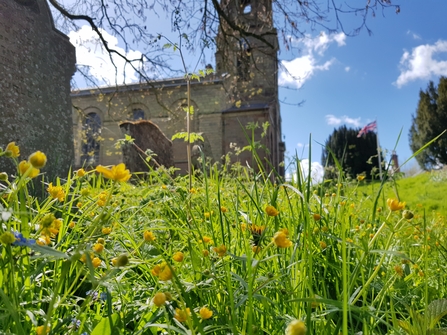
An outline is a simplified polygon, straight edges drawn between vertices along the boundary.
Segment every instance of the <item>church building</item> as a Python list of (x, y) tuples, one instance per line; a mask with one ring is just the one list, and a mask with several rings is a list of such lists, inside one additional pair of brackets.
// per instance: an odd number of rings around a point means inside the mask
[[(200, 145), (205, 155), (215, 162), (222, 162), (223, 156), (230, 152), (231, 161), (256, 167), (249, 149), (236, 154), (237, 148), (246, 147), (253, 138), (260, 144), (257, 151), (265, 167), (269, 170), (273, 167), (281, 174), (285, 174), (283, 166), (285, 145), (282, 140), (280, 111), (278, 96), (278, 43), (277, 32), (273, 25), (272, 0), (221, 0), (222, 11), (231, 25), (222, 20), (216, 40), (217, 49), (215, 55), (216, 62), (214, 71), (203, 78), (190, 81), (190, 104), (195, 112), (190, 117), (190, 130), (203, 136), (204, 142), (199, 141), (194, 144)], [(75, 166), (113, 165), (123, 161), (121, 150), (115, 148), (116, 141), (124, 137), (120, 130), (119, 122), (143, 119), (153, 121), (169, 140), (174, 134), (186, 131), (187, 81), (184, 77), (128, 85), (88, 89), (72, 92), (74, 134), (75, 144)], [(187, 171), (187, 159), (186, 142), (182, 139), (174, 139), (172, 143), (174, 165), (183, 172)], [(236, 30), (237, 26), (242, 26), (251, 33), (242, 35)], [(257, 123), (259, 127), (253, 130), (246, 127)], [(268, 128), (262, 128), (268, 123)]]

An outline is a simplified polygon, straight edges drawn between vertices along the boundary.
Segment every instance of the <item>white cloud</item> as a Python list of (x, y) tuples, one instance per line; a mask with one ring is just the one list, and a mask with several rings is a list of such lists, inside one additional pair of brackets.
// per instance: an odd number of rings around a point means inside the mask
[(350, 71), (350, 67), (348, 65), (346, 68), (345, 66), (345, 71), (348, 72)]
[[(77, 31), (72, 31), (68, 34), (70, 41), (76, 48), (77, 65), (88, 66), (90, 69), (90, 74), (96, 78), (100, 84), (111, 85), (116, 83), (121, 84), (134, 82), (138, 80), (138, 76), (134, 69), (120, 57), (116, 55), (112, 55), (113, 63), (108, 52), (103, 47), (96, 33), (89, 27), (89, 26), (84, 25)], [(107, 42), (108, 47), (117, 51), (124, 55), (129, 59), (141, 59), (141, 52), (132, 50), (126, 51), (122, 48), (118, 46), (118, 39), (100, 28), (100, 31)], [(139, 66), (138, 62), (134, 62), (135, 67)]]
[[(312, 182), (313, 184), (317, 184), (323, 181), (324, 171), (324, 169), (322, 165), (318, 162), (311, 162), (311, 174)], [(301, 169), (305, 178), (307, 178), (309, 174), (309, 161), (308, 159), (305, 159), (301, 160)]]
[(302, 87), (306, 80), (310, 79), (314, 75), (316, 71), (327, 71), (335, 61), (335, 58), (328, 61), (321, 61), (325, 53), (331, 43), (336, 43), (339, 47), (345, 45), (346, 35), (342, 33), (329, 35), (322, 31), (318, 37), (312, 38), (308, 36), (302, 41), (292, 41), (296, 44), (304, 44), (303, 55), (294, 59), (289, 61), (285, 60), (281, 61), (281, 63), (283, 68), (279, 75), (279, 85), (289, 85), (298, 88)]
[(329, 114), (325, 116), (327, 125), (333, 125), (337, 126), (342, 124), (346, 124), (358, 127), (361, 125), (360, 120), (362, 118), (352, 118), (345, 115), (344, 115), (340, 117), (336, 117), (335, 115)]
[[(419, 79), (429, 79), (433, 76), (447, 76), (447, 41), (443, 40), (439, 40), (435, 44), (429, 45), (421, 45), (412, 49), (411, 54), (407, 51), (405, 51), (400, 60), (400, 67), (401, 73), (394, 84), (399, 88), (412, 81)], [(440, 52), (442, 55), (444, 60), (440, 60)]]
[(422, 39), (421, 38), (418, 34), (415, 33), (410, 30), (408, 30), (407, 33), (407, 35), (411, 35), (413, 39), (418, 40)]

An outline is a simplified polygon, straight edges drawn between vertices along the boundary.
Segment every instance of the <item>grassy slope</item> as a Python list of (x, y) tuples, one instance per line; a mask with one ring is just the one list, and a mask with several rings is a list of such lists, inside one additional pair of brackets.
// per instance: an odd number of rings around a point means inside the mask
[[(447, 171), (441, 171), (437, 172), (425, 172), (416, 176), (401, 179), (396, 182), (396, 189), (391, 181), (385, 184), (383, 196), (379, 202), (379, 206), (384, 206), (384, 202), (388, 198), (399, 198), (400, 201), (406, 202), (408, 209), (420, 212), (424, 210), (429, 217), (432, 214), (440, 215), (446, 218), (447, 214), (447, 203), (446, 199), (447, 191)], [(361, 185), (358, 190), (372, 196), (376, 196), (380, 183), (373, 183), (375, 184)]]

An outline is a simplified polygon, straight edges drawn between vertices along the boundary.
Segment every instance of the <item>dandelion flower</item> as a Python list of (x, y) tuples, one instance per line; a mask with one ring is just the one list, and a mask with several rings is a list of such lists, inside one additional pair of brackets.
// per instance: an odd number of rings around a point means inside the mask
[(276, 216), (280, 213), (279, 212), (274, 206), (268, 205), (267, 205), (265, 209), (266, 214), (269, 216), (275, 217)]
[(286, 329), (285, 335), (304, 335), (306, 332), (306, 327), (304, 322), (300, 320), (293, 320), (292, 323), (291, 321)]
[(94, 268), (96, 268), (100, 266), (101, 264), (101, 259), (97, 257), (94, 257), (92, 260), (92, 264)]
[(219, 257), (223, 257), (226, 254), (227, 250), (226, 246), (222, 244), (222, 245), (218, 247), (214, 247), (213, 250), (217, 253)]
[(213, 312), (209, 309), (206, 307), (202, 307), (199, 311), (199, 313), (200, 317), (204, 320), (211, 318), (213, 316)]
[(212, 240), (211, 237), (205, 236), (204, 235), (202, 239), (204, 243), (209, 243), (211, 242), (212, 244)]
[(112, 230), (112, 228), (110, 227), (103, 227), (102, 229), (102, 233), (106, 235), (110, 234)]
[[(41, 335), (48, 334), (50, 331), (50, 327), (48, 326), (45, 328), (45, 326), (43, 325), (36, 327), (36, 333), (37, 335)], [(45, 333), (44, 331), (45, 330)]]
[(97, 253), (101, 253), (104, 249), (104, 244), (99, 243), (95, 243), (97, 244), (94, 244), (92, 248), (93, 248), (93, 250)]
[(227, 212), (227, 208), (223, 206), (222, 205), (220, 209), (222, 210), (220, 211), (224, 213)]
[(357, 175), (357, 179), (358, 181), (362, 181), (367, 177), (364, 175)]
[(65, 198), (65, 193), (62, 187), (63, 186), (54, 186), (52, 185), (54, 184), (50, 183), (47, 189), (48, 192), (53, 199), (57, 199), (61, 202), (63, 202)]
[(20, 151), (19, 147), (14, 143), (16, 142), (10, 142), (7, 146), (5, 150), (5, 154), (7, 157), (11, 157), (16, 158), (20, 156)]
[(181, 252), (176, 252), (173, 256), (173, 260), (177, 262), (182, 262), (184, 258), (184, 254)]
[(154, 305), (158, 306), (156, 307), (161, 307), (165, 305), (166, 299), (167, 301), (165, 293), (159, 292), (155, 294), (152, 301), (153, 301)]
[(276, 232), (273, 238), (273, 241), (277, 247), (284, 248), (286, 248), (292, 246), (293, 243), (290, 241), (286, 233), (285, 232), (280, 230), (281, 231)]
[(210, 218), (210, 213), (209, 212), (205, 212), (204, 215), (205, 218), (208, 219)]
[(20, 162), (18, 166), (20, 174), (23, 175), (29, 170), (27, 169), (31, 169), (31, 170), (28, 175), (29, 178), (35, 178), (40, 172), (40, 170), (36, 168), (32, 167), (32, 165), (28, 162), (25, 160), (24, 160)]
[(86, 173), (84, 169), (82, 168), (76, 171), (76, 176), (79, 177), (83, 177)]
[(161, 264), (157, 264), (151, 271), (151, 274), (155, 276), (159, 277), (160, 280), (165, 281), (172, 279), (173, 274), (170, 267), (166, 262), (162, 262)]
[(154, 234), (152, 233), (154, 232), (149, 231), (145, 231), (143, 234), (144, 240), (147, 242), (152, 242), (156, 240), (156, 238)]
[(105, 178), (110, 179), (116, 181), (126, 182), (130, 179), (131, 175), (129, 171), (126, 167), (124, 163), (119, 164), (110, 168), (107, 168), (103, 166), (100, 165), (96, 167), (96, 172), (103, 174)]
[(47, 159), (46, 155), (42, 152), (41, 151), (37, 151), (35, 152), (29, 156), (29, 162), (34, 168), (39, 169), (43, 168), (46, 165)]
[(391, 198), (387, 199), (387, 204), (390, 210), (392, 211), (396, 211), (401, 210), (405, 208), (405, 202), (400, 202), (396, 199), (392, 199)]
[(182, 310), (176, 307), (174, 317), (177, 321), (181, 322), (185, 322), (191, 314), (190, 312), (190, 308), (186, 308), (186, 310)]

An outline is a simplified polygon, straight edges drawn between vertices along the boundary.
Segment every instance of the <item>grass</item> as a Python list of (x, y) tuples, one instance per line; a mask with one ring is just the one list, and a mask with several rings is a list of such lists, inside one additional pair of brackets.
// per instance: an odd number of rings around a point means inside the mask
[[(150, 171), (144, 179), (125, 183), (126, 174), (106, 174), (110, 180), (94, 171), (74, 173), (53, 183), (44, 197), (33, 197), (29, 190), (32, 181), (25, 170), (15, 179), (3, 183), (0, 193), (2, 223), (0, 227), (0, 334), (219, 334), (284, 334), (289, 323), (287, 334), (305, 334), (440, 334), (445, 322), (442, 318), (447, 312), (446, 224), (444, 215), (432, 215), (422, 208), (436, 204), (435, 200), (419, 198), (422, 188), (434, 183), (433, 189), (443, 185), (432, 177), (429, 182), (398, 180), (399, 200), (407, 201), (411, 212), (392, 211), (386, 207), (386, 200), (393, 189), (387, 181), (384, 193), (378, 194), (378, 184), (369, 185), (356, 181), (339, 180), (335, 186), (328, 183), (314, 189), (308, 179), (285, 183), (272, 181), (271, 176), (235, 165), (225, 173), (213, 165), (193, 174), (190, 189), (188, 177), (173, 177), (167, 170)], [(411, 194), (406, 188), (420, 190)]]

